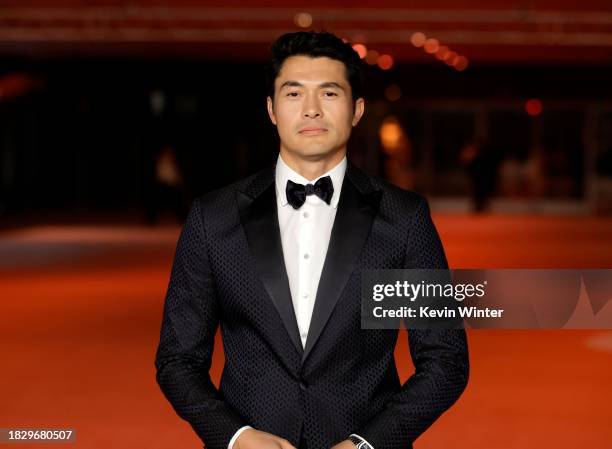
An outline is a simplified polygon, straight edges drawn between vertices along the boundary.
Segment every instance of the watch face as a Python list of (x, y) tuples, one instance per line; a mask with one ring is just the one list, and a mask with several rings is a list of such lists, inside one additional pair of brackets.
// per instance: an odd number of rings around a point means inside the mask
[(372, 449), (372, 445), (371, 447), (366, 441), (361, 439), (361, 438), (350, 436), (349, 439), (350, 440), (357, 446), (357, 449)]
[(356, 445), (358, 449), (368, 449), (369, 447), (364, 441), (356, 437), (352, 436), (348, 438), (351, 440), (349, 441), (351, 441)]

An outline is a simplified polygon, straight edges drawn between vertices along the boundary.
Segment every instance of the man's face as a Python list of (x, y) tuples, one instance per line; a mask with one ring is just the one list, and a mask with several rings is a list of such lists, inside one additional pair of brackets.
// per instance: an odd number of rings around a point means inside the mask
[(362, 97), (353, 103), (351, 88), (346, 76), (345, 63), (326, 57), (314, 57), (298, 55), (286, 58), (275, 81), (275, 91), (274, 100), (267, 98), (268, 112), (271, 120), (277, 127), (281, 143), (281, 152), (285, 151), (293, 158), (313, 161), (325, 159), (346, 151), (346, 144), (349, 138), (352, 126), (357, 124), (364, 111), (364, 101)]

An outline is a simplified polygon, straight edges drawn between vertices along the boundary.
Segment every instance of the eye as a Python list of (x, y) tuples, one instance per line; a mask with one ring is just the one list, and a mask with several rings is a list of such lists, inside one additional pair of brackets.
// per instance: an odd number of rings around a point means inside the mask
[(285, 96), (292, 97), (296, 97), (298, 96), (298, 92), (290, 92)]
[(329, 92), (325, 92), (325, 96), (331, 97), (335, 96), (338, 96), (338, 94), (334, 92), (328, 91)]

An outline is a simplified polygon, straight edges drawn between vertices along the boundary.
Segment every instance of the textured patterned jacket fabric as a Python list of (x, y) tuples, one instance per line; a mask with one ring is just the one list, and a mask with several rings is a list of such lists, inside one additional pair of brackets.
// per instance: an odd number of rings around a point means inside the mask
[[(415, 373), (401, 386), (393, 356), (398, 330), (361, 330), (361, 269), (418, 268), (447, 268), (447, 261), (425, 199), (417, 193), (401, 190), (378, 178), (369, 177), (349, 161), (319, 286), (305, 348), (301, 344), (284, 264), (277, 214), (273, 166), (227, 187), (206, 194), (194, 201), (179, 238), (165, 302), (160, 340), (155, 361), (158, 385), (179, 416), (188, 421), (208, 449), (225, 449), (234, 433), (245, 424), (284, 438), (297, 447), (301, 441), (310, 449), (327, 449), (354, 433), (366, 439), (375, 449), (405, 449), (456, 401), (467, 385), (469, 365), (465, 330), (409, 330), (408, 337)], [(209, 377), (215, 332), (220, 325), (226, 362), (218, 390)]]

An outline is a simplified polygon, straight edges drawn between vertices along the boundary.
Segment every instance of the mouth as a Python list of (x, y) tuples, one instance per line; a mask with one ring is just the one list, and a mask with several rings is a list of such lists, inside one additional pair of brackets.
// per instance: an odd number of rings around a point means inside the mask
[(318, 127), (306, 127), (308, 128), (304, 128), (299, 131), (299, 134), (308, 136), (319, 135), (324, 133), (327, 132), (327, 129)]

